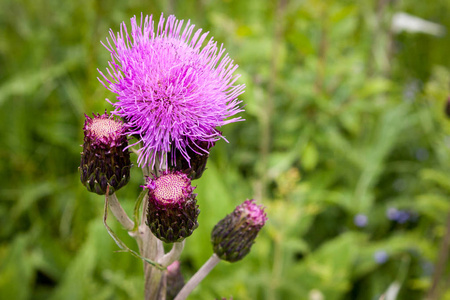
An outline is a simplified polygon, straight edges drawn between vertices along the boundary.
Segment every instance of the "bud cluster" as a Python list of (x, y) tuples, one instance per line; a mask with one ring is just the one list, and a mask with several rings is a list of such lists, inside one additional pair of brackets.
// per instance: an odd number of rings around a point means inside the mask
[[(148, 177), (144, 188), (148, 189), (148, 196), (146, 222), (153, 234), (159, 239), (167, 243), (181, 242), (187, 237), (191, 235), (198, 226), (197, 218), (200, 212), (191, 180), (200, 178), (205, 170), (210, 148), (214, 146), (215, 142), (197, 141), (189, 144), (184, 154), (176, 146), (172, 146), (168, 164), (169, 170), (163, 172), (158, 176)], [(109, 185), (109, 194), (113, 193), (129, 182), (131, 165), (130, 154), (128, 150), (127, 128), (122, 121), (113, 118), (106, 112), (102, 115), (98, 114), (91, 117), (86, 116), (84, 128), (84, 139), (83, 150), (81, 154), (80, 175), (81, 181), (89, 191), (104, 195)], [(216, 225), (212, 232), (211, 239), (214, 251), (219, 258), (231, 262), (238, 261), (248, 254), (257, 235), (267, 219), (264, 209), (256, 204), (254, 200), (246, 200)]]

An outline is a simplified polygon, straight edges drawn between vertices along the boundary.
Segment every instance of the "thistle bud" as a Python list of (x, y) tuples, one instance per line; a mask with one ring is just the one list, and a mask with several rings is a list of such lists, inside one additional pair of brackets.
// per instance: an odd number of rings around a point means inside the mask
[(166, 276), (167, 280), (167, 294), (166, 296), (168, 300), (174, 299), (183, 287), (184, 285), (184, 279), (180, 269), (180, 262), (175, 260), (172, 264), (167, 267), (167, 272)]
[(195, 187), (191, 186), (191, 181), (185, 174), (178, 171), (170, 172), (165, 171), (161, 176), (154, 179), (149, 178), (146, 187), (149, 191), (147, 219), (147, 224), (154, 235), (161, 240), (167, 243), (180, 242), (190, 235), (198, 226), (197, 218), (200, 212), (196, 203), (196, 194), (192, 194)]
[(249, 253), (251, 248), (258, 233), (264, 225), (267, 218), (263, 208), (255, 203), (253, 199), (244, 201), (242, 204), (237, 206), (233, 212), (220, 221), (214, 228), (211, 235), (211, 240), (213, 245), (213, 249), (216, 255), (223, 260), (234, 262), (239, 260)]
[(172, 144), (171, 155), (171, 169), (174, 170), (179, 171), (185, 174), (192, 180), (199, 179), (202, 175), (206, 168), (207, 160), (209, 156), (209, 149), (215, 145), (215, 142), (199, 141), (195, 142), (191, 142), (186, 149), (186, 153), (190, 158), (189, 163), (184, 156), (176, 146)]
[(131, 164), (129, 151), (125, 149), (128, 145), (127, 137), (124, 135), (125, 129), (122, 122), (113, 118), (106, 112), (102, 115), (98, 114), (91, 118), (86, 115), (86, 119), (84, 127), (84, 139), (83, 150), (81, 153), (81, 163), (79, 168), (81, 181), (90, 192), (94, 192), (100, 195), (106, 194), (107, 185), (110, 185), (109, 194), (113, 193), (128, 183), (130, 178), (130, 172)]

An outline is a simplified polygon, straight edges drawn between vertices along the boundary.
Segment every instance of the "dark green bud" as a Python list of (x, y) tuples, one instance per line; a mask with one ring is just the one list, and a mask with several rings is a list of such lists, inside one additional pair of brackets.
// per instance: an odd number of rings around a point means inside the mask
[(168, 300), (173, 300), (183, 287), (184, 285), (184, 278), (181, 272), (180, 267), (180, 261), (176, 261), (167, 267), (166, 279), (167, 277), (167, 294), (166, 296)]
[(146, 187), (149, 191), (147, 219), (147, 224), (154, 235), (161, 240), (168, 243), (180, 242), (190, 235), (198, 226), (197, 218), (200, 212), (196, 200), (196, 194), (192, 194), (195, 188), (191, 184), (191, 180), (183, 173), (177, 171), (173, 172), (164, 172), (161, 176), (154, 179), (149, 178)]
[(246, 256), (250, 251), (256, 237), (261, 228), (263, 227), (267, 218), (263, 208), (255, 204), (254, 200), (248, 200), (236, 207), (234, 211), (223, 219), (214, 227), (211, 235), (211, 239), (213, 246), (214, 253), (220, 258), (229, 262), (234, 262), (239, 260)]
[[(215, 145), (215, 142), (199, 141), (194, 142), (190, 142), (186, 149), (186, 153), (182, 154), (173, 144), (170, 155), (170, 169), (172, 170), (179, 171), (185, 174), (192, 180), (199, 179), (202, 175), (206, 168), (207, 160), (209, 156), (209, 149)], [(186, 155), (190, 158), (188, 162), (184, 156)]]
[(125, 135), (125, 129), (121, 121), (114, 119), (106, 113), (103, 115), (94, 115), (93, 119), (86, 115), (86, 119), (84, 127), (84, 139), (83, 150), (81, 153), (81, 163), (79, 168), (81, 181), (89, 191), (102, 195), (106, 194), (107, 185), (110, 185), (109, 194), (113, 193), (128, 183), (130, 178), (130, 172), (131, 164), (129, 151), (125, 149), (128, 145), (127, 137)]

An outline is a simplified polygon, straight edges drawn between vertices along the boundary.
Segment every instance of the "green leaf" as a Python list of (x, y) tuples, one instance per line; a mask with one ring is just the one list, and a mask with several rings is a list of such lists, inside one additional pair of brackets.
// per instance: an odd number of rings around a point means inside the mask
[[(139, 212), (143, 200), (148, 194), (148, 193), (147, 189), (144, 189), (140, 194), (136, 201), (134, 209), (134, 215), (133, 213), (134, 219), (134, 227), (132, 231), (135, 232), (137, 231), (140, 223)], [(143, 220), (144, 223), (147, 220)]]

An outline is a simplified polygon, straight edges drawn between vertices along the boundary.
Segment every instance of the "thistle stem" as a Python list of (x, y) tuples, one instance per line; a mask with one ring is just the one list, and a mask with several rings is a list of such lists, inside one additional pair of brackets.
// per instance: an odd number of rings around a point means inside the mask
[(187, 298), (187, 297), (193, 290), (209, 273), (220, 261), (220, 258), (215, 254), (213, 254), (208, 260), (185, 285), (175, 298), (174, 300), (183, 300)]
[(154, 268), (150, 265), (146, 263), (145, 264), (145, 300), (160, 300), (165, 299), (165, 293), (161, 291), (162, 284), (161, 279), (162, 279), (163, 271)]
[[(139, 234), (141, 238), (142, 242), (140, 251), (142, 256), (149, 258), (156, 261), (160, 259), (164, 255), (164, 251), (163, 247), (162, 242), (155, 237), (151, 232), (149, 228), (145, 223), (145, 219), (144, 216), (139, 227)], [(145, 291), (145, 300), (149, 300), (164, 299), (159, 297), (161, 280), (162, 275), (162, 271), (154, 268), (148, 263), (144, 262)], [(146, 200), (143, 206), (146, 211)]]
[(134, 226), (133, 222), (128, 216), (120, 204), (114, 192), (112, 195), (108, 195), (108, 199), (109, 205), (111, 211), (115, 217), (124, 228), (128, 231), (129, 231), (133, 230)]
[(173, 244), (172, 248), (169, 253), (165, 254), (158, 262), (165, 267), (169, 266), (171, 264), (175, 261), (179, 259), (184, 248), (185, 241), (184, 240), (181, 242), (177, 242)]
[[(162, 242), (151, 233), (150, 228), (146, 225), (148, 205), (148, 197), (145, 197), (142, 206), (141, 222), (139, 228), (139, 234), (142, 241), (142, 245), (140, 250), (144, 257), (147, 257), (156, 261), (160, 260), (164, 254), (164, 250)], [(165, 293), (163, 275), (163, 271), (155, 269), (148, 263), (144, 262), (145, 292), (145, 300), (165, 300)], [(147, 165), (142, 168), (144, 177), (150, 176), (150, 169)], [(154, 171), (155, 174), (159, 174), (160, 170), (157, 167)]]

